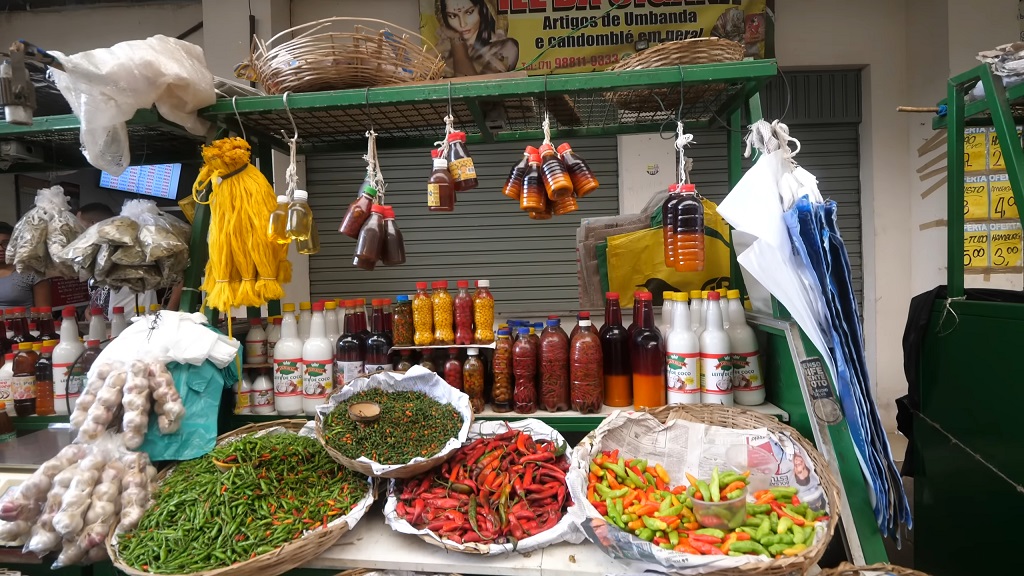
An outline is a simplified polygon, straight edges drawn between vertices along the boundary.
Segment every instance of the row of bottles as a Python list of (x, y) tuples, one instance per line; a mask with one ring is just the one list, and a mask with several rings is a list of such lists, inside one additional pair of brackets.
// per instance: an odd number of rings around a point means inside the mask
[(578, 199), (587, 196), (599, 187), (599, 182), (585, 161), (573, 151), (568, 143), (561, 144), (556, 151), (550, 143), (544, 143), (538, 148), (527, 146), (521, 161), (513, 167), (502, 190), (504, 195), (519, 202), (520, 209), (527, 212), (531, 219), (544, 220), (556, 215), (567, 214), (578, 210)]
[[(89, 340), (87, 350), (74, 352), (76, 359), (66, 363), (61, 360), (69, 357), (67, 343), (62, 340), (49, 339), (41, 342), (23, 342), (16, 345), (16, 350), (4, 355), (4, 364), (0, 369), (0, 401), (5, 402), (8, 415), (31, 416), (67, 415), (74, 410), (76, 400), (81, 391), (87, 373), (100, 352), (100, 341)], [(63, 326), (69, 332), (74, 323), (65, 322)], [(77, 343), (77, 335), (77, 329), (74, 336)]]
[(411, 321), (412, 331), (402, 330), (395, 334), (395, 346), (468, 345), (474, 344), (487, 345), (494, 341), (494, 298), (490, 292), (488, 280), (477, 280), (474, 294), (470, 294), (468, 280), (460, 280), (456, 282), (457, 291), (454, 297), (449, 293), (449, 281), (438, 281), (431, 284), (432, 291), (427, 293), (427, 282), (417, 282), (416, 287), (417, 291), (408, 306), (403, 305), (396, 309), (396, 322), (408, 327)]
[(693, 184), (672, 184), (669, 188), (669, 195), (662, 206), (664, 256), (665, 266), (680, 272), (702, 271), (704, 267), (704, 211), (702, 202)]
[(311, 209), (308, 204), (308, 192), (304, 190), (294, 190), (291, 200), (287, 195), (280, 195), (276, 198), (277, 206), (270, 216), (268, 222), (267, 235), (270, 240), (280, 245), (286, 245), (294, 241), (298, 252), (305, 255), (316, 254), (319, 250), (319, 240), (317, 228)]
[(427, 181), (427, 207), (430, 212), (450, 212), (454, 210), (458, 192), (464, 192), (476, 188), (479, 184), (474, 163), (465, 144), (466, 136), (464, 132), (455, 131), (448, 134), (446, 138), (447, 150), (443, 155), (441, 149), (431, 150), (432, 169)]

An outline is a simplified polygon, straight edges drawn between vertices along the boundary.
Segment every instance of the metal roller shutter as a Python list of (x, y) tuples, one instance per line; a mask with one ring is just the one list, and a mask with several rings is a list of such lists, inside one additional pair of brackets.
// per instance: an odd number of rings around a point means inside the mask
[(533, 221), (500, 191), (511, 168), (520, 158), (525, 143), (476, 144), (470, 147), (480, 181), (479, 188), (459, 195), (454, 213), (428, 213), (425, 202), (425, 184), (431, 167), (427, 150), (380, 150), (379, 158), (387, 186), (386, 202), (395, 207), (407, 250), (407, 264), (395, 267), (379, 266), (371, 273), (351, 266), (355, 241), (339, 234), (336, 229), (365, 174), (365, 164), (359, 154), (308, 156), (306, 181), (321, 240), (321, 251), (310, 258), (310, 291), (313, 298), (390, 296), (414, 292), (416, 281), (448, 280), (465, 279), (487, 279), (503, 313), (568, 313), (578, 308), (575, 232), (581, 218), (614, 215), (618, 209), (617, 143), (615, 138), (571, 138), (572, 148), (587, 160), (602, 185), (597, 191), (581, 200), (578, 212), (546, 221)]

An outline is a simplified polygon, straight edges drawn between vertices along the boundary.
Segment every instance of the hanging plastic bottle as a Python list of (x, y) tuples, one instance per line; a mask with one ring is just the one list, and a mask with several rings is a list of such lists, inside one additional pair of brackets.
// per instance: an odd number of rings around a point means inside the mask
[(552, 213), (559, 216), (575, 212), (578, 208), (578, 202), (575, 194), (570, 194), (570, 195), (552, 202)]
[(268, 221), (267, 236), (269, 240), (281, 245), (288, 244), (291, 240), (287, 233), (288, 210), (289, 206), (287, 195), (280, 195), (276, 197), (277, 205), (275, 209), (271, 214)]
[(349, 206), (339, 228), (339, 232), (356, 240), (364, 224), (371, 214), (371, 209), (375, 202), (378, 191), (364, 181), (364, 186), (359, 195)]
[(362, 269), (372, 271), (380, 259), (382, 251), (382, 244), (384, 237), (384, 208), (379, 205), (374, 205), (371, 209), (371, 214), (364, 224), (359, 233), (353, 261), (353, 265)]
[(677, 208), (682, 196), (679, 189), (679, 184), (673, 184), (669, 186), (669, 195), (662, 205), (663, 236), (664, 250), (664, 262), (666, 267), (675, 268), (678, 261), (678, 254), (677, 239), (675, 234), (675, 230), (677, 217)]
[(546, 202), (546, 206), (545, 210), (541, 211), (528, 211), (528, 217), (533, 220), (548, 220), (552, 218), (554, 214), (553, 205), (554, 207), (554, 202), (549, 201), (545, 200)]
[(541, 157), (541, 178), (549, 201), (555, 201), (573, 195), (573, 184), (559, 157), (550, 143), (545, 143), (540, 146), (539, 152)]
[(520, 208), (525, 211), (534, 212), (541, 212), (545, 211), (547, 207), (546, 196), (541, 180), (540, 171), (540, 154), (530, 154), (528, 167), (524, 178), (522, 195), (520, 202)]
[(630, 352), (631, 344), (627, 330), (623, 325), (618, 292), (606, 292), (605, 323), (600, 329), (599, 336), (601, 343), (604, 373), (604, 403), (613, 407), (623, 407), (632, 405), (632, 371), (630, 361)]
[(652, 296), (650, 292), (641, 292), (637, 297), (641, 303), (638, 323), (632, 338), (631, 355), (631, 365), (633, 373), (633, 397), (635, 409), (660, 407), (666, 405), (665, 364), (665, 343), (654, 323)]
[(735, 403), (741, 405), (759, 405), (765, 402), (766, 393), (760, 364), (758, 339), (752, 327), (747, 323), (740, 293), (738, 290), (729, 290), (728, 311), (730, 323), (727, 333), (729, 337), (733, 362), (732, 378)]
[(537, 149), (531, 146), (526, 146), (523, 157), (511, 170), (502, 191), (504, 195), (517, 201), (521, 199), (523, 190), (524, 180), (529, 164), (530, 155), (537, 152)]
[(573, 151), (568, 143), (564, 143), (558, 146), (557, 151), (561, 158), (563, 164), (570, 177), (575, 194), (579, 198), (587, 196), (599, 187), (599, 183), (593, 172), (582, 158)]
[(308, 239), (314, 226), (313, 217), (312, 212), (307, 202), (308, 196), (307, 192), (303, 190), (294, 190), (291, 203), (288, 206), (286, 232), (288, 238), (292, 240), (304, 240)]
[(446, 139), (448, 144), (447, 155), (448, 169), (453, 181), (455, 192), (464, 192), (476, 188), (479, 184), (473, 161), (465, 144), (466, 134), (460, 131), (449, 133)]
[(669, 403), (696, 404), (701, 403), (700, 374), (700, 352), (699, 341), (691, 326), (690, 317), (690, 310), (687, 304), (688, 296), (684, 293), (674, 293), (673, 317), (671, 330), (668, 334), (666, 347), (667, 353), (666, 365), (667, 385), (667, 399)]
[(693, 184), (683, 184), (680, 190), (682, 196), (676, 207), (675, 226), (674, 230), (677, 261), (674, 267), (679, 272), (703, 271), (705, 254), (704, 245), (704, 208)]
[(318, 230), (314, 220), (311, 224), (311, 228), (308, 237), (304, 239), (296, 240), (296, 248), (299, 253), (305, 255), (313, 255), (319, 252), (320, 246)]
[(395, 212), (392, 206), (384, 206), (384, 233), (383, 252), (381, 260), (384, 265), (389, 266), (403, 265), (406, 261), (406, 254), (403, 235), (397, 225)]
[(715, 290), (708, 293), (708, 302), (705, 328), (699, 339), (701, 355), (701, 404), (721, 404), (732, 407), (735, 399), (732, 390), (732, 360), (730, 339), (723, 327), (721, 309), (718, 304), (720, 296)]
[(448, 162), (446, 158), (440, 156), (440, 150), (431, 150), (433, 161), (433, 168), (427, 183), (427, 206), (429, 211), (436, 212), (450, 212), (454, 210), (456, 199), (453, 177), (448, 168)]

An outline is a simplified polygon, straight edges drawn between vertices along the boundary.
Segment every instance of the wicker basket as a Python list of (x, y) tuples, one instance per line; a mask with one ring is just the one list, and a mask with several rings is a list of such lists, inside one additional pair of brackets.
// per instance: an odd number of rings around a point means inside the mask
[(266, 93), (305, 92), (369, 87), (416, 81), (440, 79), (444, 63), (432, 44), (417, 33), (381, 20), (343, 17), (332, 17), (303, 24), (277, 34), (267, 42), (254, 37), (252, 53), (248, 62), (238, 65), (235, 70), (236, 77), (260, 83)]
[(835, 568), (823, 570), (819, 576), (866, 576), (871, 573), (891, 574), (897, 576), (929, 576), (919, 571), (903, 567), (881, 563), (868, 566), (855, 566), (847, 561)]
[[(745, 52), (741, 44), (725, 39), (712, 37), (666, 42), (643, 51), (612, 66), (608, 70), (630, 70), (741, 61)], [(659, 112), (662, 108), (658, 98), (667, 110), (679, 108), (679, 89), (658, 89), (656, 90), (631, 90), (606, 93), (606, 97), (614, 102), (619, 109), (641, 112)], [(718, 97), (726, 88), (726, 84), (716, 83), (685, 87), (683, 91), (683, 102), (711, 101)]]
[(774, 433), (786, 435), (803, 448), (812, 462), (828, 504), (829, 520), (824, 537), (797, 556), (771, 560), (767, 562), (749, 562), (736, 567), (717, 570), (709, 573), (718, 576), (778, 576), (803, 574), (821, 558), (835, 531), (841, 502), (838, 486), (825, 459), (815, 447), (791, 427), (781, 423), (776, 418), (751, 411), (717, 405), (671, 405), (645, 411), (663, 423), (675, 420), (685, 420), (710, 425), (740, 430), (764, 428)]
[[(335, 544), (349, 529), (347, 523), (341, 521), (333, 526), (312, 532), (298, 539), (285, 544), (273, 551), (234, 565), (209, 571), (193, 573), (189, 576), (277, 576), (307, 563)], [(219, 436), (217, 440), (218, 445), (234, 439), (277, 427), (282, 427), (292, 432), (298, 432), (306, 425), (307, 419), (291, 419), (249, 424)], [(108, 535), (106, 541), (107, 552), (115, 568), (119, 571), (130, 576), (152, 576), (152, 573), (138, 570), (127, 565), (121, 561), (117, 551), (117, 536), (114, 527)], [(157, 477), (158, 482), (167, 477), (175, 467), (171, 466), (159, 473)]]

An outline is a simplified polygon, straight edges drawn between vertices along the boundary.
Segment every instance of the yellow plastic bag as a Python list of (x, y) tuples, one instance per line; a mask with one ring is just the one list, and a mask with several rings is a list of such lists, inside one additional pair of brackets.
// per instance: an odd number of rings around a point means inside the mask
[(662, 228), (654, 228), (607, 238), (607, 265), (610, 291), (620, 293), (620, 301), (623, 306), (632, 306), (634, 291), (645, 288), (653, 294), (655, 303), (659, 305), (663, 291), (713, 290), (730, 286), (730, 230), (728, 224), (718, 215), (716, 204), (705, 198), (702, 202), (704, 207), (705, 237), (705, 261), (704, 270), (700, 272), (679, 272), (665, 266)]

